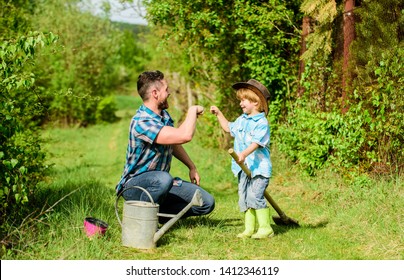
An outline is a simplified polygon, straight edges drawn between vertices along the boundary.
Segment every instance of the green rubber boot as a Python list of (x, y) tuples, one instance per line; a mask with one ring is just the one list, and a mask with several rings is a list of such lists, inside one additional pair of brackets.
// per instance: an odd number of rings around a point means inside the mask
[(259, 209), (255, 210), (259, 228), (258, 229), (257, 233), (254, 234), (250, 237), (256, 239), (261, 239), (271, 237), (275, 234), (270, 224), (270, 212), (269, 208), (262, 208), (264, 209)]
[(237, 237), (242, 238), (248, 238), (252, 236), (255, 230), (256, 214), (254, 209), (249, 208), (245, 213), (245, 231), (237, 235)]

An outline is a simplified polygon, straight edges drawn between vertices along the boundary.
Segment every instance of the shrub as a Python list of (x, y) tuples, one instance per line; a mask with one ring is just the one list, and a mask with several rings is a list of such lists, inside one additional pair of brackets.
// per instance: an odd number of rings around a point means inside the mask
[(30, 199), (36, 185), (43, 177), (46, 166), (44, 162), (45, 156), (41, 149), (41, 143), (36, 127), (32, 121), (36, 116), (41, 107), (36, 95), (33, 91), (35, 80), (33, 74), (25, 71), (25, 67), (33, 62), (35, 51), (40, 45), (49, 45), (57, 39), (52, 33), (47, 35), (35, 32), (14, 40), (4, 41), (0, 47), (0, 93), (0, 175), (0, 199), (1, 215), (0, 220), (2, 225), (0, 229), (2, 232), (5, 218), (13, 219), (20, 216), (26, 210), (24, 206)]

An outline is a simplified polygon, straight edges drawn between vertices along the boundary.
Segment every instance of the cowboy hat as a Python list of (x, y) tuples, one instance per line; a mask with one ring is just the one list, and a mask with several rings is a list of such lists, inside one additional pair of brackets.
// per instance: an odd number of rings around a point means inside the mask
[(256, 80), (255, 79), (251, 79), (246, 82), (239, 82), (232, 85), (232, 87), (236, 90), (243, 88), (246, 88), (251, 90), (256, 93), (259, 97), (263, 105), (264, 105), (265, 115), (268, 115), (269, 107), (268, 108), (268, 103), (270, 96), (268, 89), (262, 84)]

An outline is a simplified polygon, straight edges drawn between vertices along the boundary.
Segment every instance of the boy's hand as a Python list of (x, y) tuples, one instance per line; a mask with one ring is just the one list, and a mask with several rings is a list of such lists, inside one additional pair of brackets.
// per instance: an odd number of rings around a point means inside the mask
[(243, 154), (242, 152), (238, 154), (238, 163), (244, 163), (246, 156), (245, 157), (244, 152)]
[(210, 108), (210, 112), (215, 115), (219, 115), (217, 114), (221, 111), (215, 106), (211, 106)]

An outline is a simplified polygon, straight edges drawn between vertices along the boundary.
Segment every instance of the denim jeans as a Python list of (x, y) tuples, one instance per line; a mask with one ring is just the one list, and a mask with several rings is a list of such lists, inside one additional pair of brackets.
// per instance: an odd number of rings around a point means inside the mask
[(239, 203), (238, 201), (240, 211), (245, 212), (248, 208), (257, 209), (267, 208), (266, 200), (264, 196), (265, 189), (266, 189), (269, 183), (269, 178), (258, 175), (250, 179), (243, 171), (238, 174), (238, 180), (239, 182), (238, 187)]
[(194, 194), (196, 189), (200, 189), (203, 201), (203, 206), (193, 206), (181, 217), (197, 216), (209, 214), (215, 208), (215, 201), (212, 195), (197, 185), (186, 181), (183, 181), (179, 178), (173, 178), (168, 172), (162, 171), (149, 171), (138, 175), (130, 179), (124, 184), (122, 196), (126, 200), (131, 200), (150, 201), (149, 197), (144, 191), (134, 188), (126, 189), (131, 186), (138, 186), (147, 190), (155, 203), (159, 204), (159, 213), (177, 214), (190, 203)]

